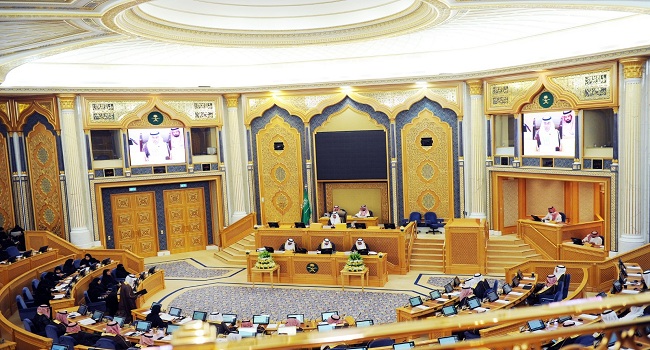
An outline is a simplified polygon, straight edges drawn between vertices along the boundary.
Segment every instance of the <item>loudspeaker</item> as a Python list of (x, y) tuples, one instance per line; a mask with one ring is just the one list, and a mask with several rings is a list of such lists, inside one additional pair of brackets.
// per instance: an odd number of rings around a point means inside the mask
[(274, 142), (273, 146), (274, 148), (274, 150), (284, 150), (284, 146), (283, 142)]
[(601, 159), (593, 159), (592, 162), (592, 168), (595, 169), (603, 169), (603, 160)]
[(107, 177), (111, 177), (115, 176), (115, 174), (114, 169), (104, 169), (104, 176)]
[(553, 158), (542, 158), (542, 167), (553, 167)]
[(500, 160), (500, 165), (507, 165), (505, 166), (509, 165), (509, 157), (501, 157)]
[(421, 143), (421, 146), (432, 146), (433, 144), (433, 142), (432, 137), (424, 137), (420, 139)]
[(201, 165), (202, 169), (202, 171), (210, 171), (211, 169), (211, 164), (207, 163)]
[(153, 167), (153, 173), (156, 174), (162, 174), (166, 173), (166, 167), (164, 166), (157, 166)]

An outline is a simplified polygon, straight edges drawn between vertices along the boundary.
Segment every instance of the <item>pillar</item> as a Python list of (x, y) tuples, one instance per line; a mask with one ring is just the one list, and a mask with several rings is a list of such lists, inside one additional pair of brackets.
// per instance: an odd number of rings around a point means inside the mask
[(77, 116), (75, 112), (75, 95), (62, 95), (58, 97), (61, 110), (61, 132), (65, 173), (66, 198), (70, 232), (69, 236), (71, 243), (81, 248), (88, 248), (94, 246), (94, 238), (89, 226), (89, 219), (90, 198), (88, 178), (83, 170), (87, 167), (82, 163), (85, 158), (84, 151), (86, 148), (85, 143), (82, 137), (81, 120), (77, 121)]
[(230, 215), (230, 224), (231, 224), (246, 216), (246, 198), (244, 169), (246, 165), (243, 154), (245, 148), (243, 145), (243, 135), (241, 129), (238, 107), (239, 94), (226, 94), (227, 116), (227, 137), (228, 141), (225, 146), (227, 175), (227, 181), (229, 189)]
[(466, 151), (464, 155), (464, 168), (466, 176), (466, 205), (467, 217), (472, 218), (486, 218), (487, 200), (486, 165), (486, 131), (484, 110), (483, 103), (483, 82), (480, 80), (472, 80), (467, 82), (470, 92), (470, 114), (469, 118), (464, 118), (464, 127), (466, 135), (467, 145)]
[(621, 102), (621, 115), (619, 115), (619, 158), (618, 205), (617, 225), (618, 237), (618, 252), (624, 252), (637, 248), (647, 242), (647, 224), (650, 219), (648, 204), (644, 194), (647, 188), (647, 180), (644, 176), (645, 172), (646, 156), (645, 151), (642, 147), (642, 79), (646, 58), (630, 58), (619, 61), (623, 67), (624, 78), (623, 85), (624, 96)]

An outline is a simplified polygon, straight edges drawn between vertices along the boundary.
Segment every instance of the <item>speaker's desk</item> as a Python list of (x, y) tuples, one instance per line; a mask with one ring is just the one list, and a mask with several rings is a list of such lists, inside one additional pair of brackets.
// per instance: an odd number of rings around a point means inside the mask
[[(604, 233), (604, 222), (601, 220), (571, 224), (561, 224), (540, 222), (521, 218), (518, 222), (518, 236), (548, 259), (561, 259), (560, 248), (563, 242), (570, 241), (572, 237), (582, 238), (593, 231)], [(608, 251), (607, 233), (603, 234), (605, 238), (605, 251)]]
[[(256, 234), (256, 247), (272, 247), (277, 250), (288, 238), (293, 238), (298, 247), (307, 249), (308, 251), (315, 250), (326, 237), (335, 245), (338, 251), (349, 251), (358, 238), (362, 238), (368, 245), (371, 251), (388, 253), (384, 258), (387, 262), (388, 273), (397, 274), (406, 274), (409, 270), (407, 258), (407, 248), (409, 240), (415, 235), (416, 226), (411, 223), (405, 227), (403, 231), (399, 229), (381, 229), (377, 228), (359, 229), (351, 229), (345, 228), (341, 229), (323, 228), (316, 223), (305, 229), (295, 228), (258, 228)], [(289, 271), (282, 266), (282, 273)]]
[[(367, 227), (374, 226), (378, 226), (378, 217), (355, 217), (348, 215), (346, 218), (346, 223), (350, 223), (354, 222), (361, 223), (365, 223)], [(323, 225), (328, 225), (329, 221), (329, 217), (320, 217), (319, 219), (319, 223)]]
[(560, 260), (568, 260), (591, 261), (603, 261), (608, 258), (609, 252), (605, 251), (604, 246), (592, 246), (591, 244), (577, 245), (570, 242), (563, 242), (560, 248)]
[[(343, 281), (340, 272), (344, 267), (350, 255), (343, 252), (337, 252), (333, 254), (297, 254), (290, 252), (276, 252), (271, 254), (276, 264), (280, 266), (280, 274), (278, 283), (312, 284), (319, 285), (341, 285)], [(363, 256), (365, 266), (369, 271), (365, 282), (367, 286), (381, 287), (385, 285), (388, 279), (387, 262), (388, 255), (384, 252), (379, 254)], [(270, 278), (265, 274), (253, 274), (252, 271), (257, 260), (257, 252), (252, 252), (247, 255), (247, 282), (270, 282)], [(345, 284), (355, 286), (361, 286), (361, 281), (357, 279), (352, 279)]]

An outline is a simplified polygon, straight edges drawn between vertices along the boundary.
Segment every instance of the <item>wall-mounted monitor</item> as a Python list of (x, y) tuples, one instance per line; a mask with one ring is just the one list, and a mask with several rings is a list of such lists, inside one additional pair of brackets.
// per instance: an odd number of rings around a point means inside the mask
[(169, 164), (186, 163), (186, 146), (184, 128), (173, 127), (171, 128), (139, 129), (128, 129), (129, 158), (132, 166)]
[(574, 157), (575, 153), (576, 118), (574, 110), (567, 110), (565, 111), (556, 111), (527, 113), (523, 114), (522, 123), (522, 147), (524, 156)]

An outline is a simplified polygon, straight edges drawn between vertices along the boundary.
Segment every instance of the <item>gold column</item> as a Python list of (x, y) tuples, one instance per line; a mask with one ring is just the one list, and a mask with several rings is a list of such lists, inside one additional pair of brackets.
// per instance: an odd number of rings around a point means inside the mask
[(79, 136), (83, 133), (80, 127), (82, 123), (75, 110), (75, 95), (58, 95), (61, 114), (61, 135), (65, 173), (66, 198), (70, 229), (70, 242), (82, 248), (92, 247), (94, 240), (93, 235), (89, 227), (89, 211), (90, 205), (89, 182), (85, 172), (86, 166), (84, 162), (86, 146), (84, 140)]
[(645, 58), (628, 58), (620, 61), (623, 67), (624, 77), (623, 87), (625, 94), (621, 107), (622, 115), (619, 115), (619, 163), (618, 207), (619, 213), (618, 218), (619, 252), (629, 251), (643, 245), (646, 241), (644, 228), (650, 219), (645, 192), (647, 180), (642, 176), (646, 161), (646, 157), (641, 146), (643, 142), (641, 131), (643, 124), (641, 120), (642, 104), (642, 77), (644, 72)]
[(246, 207), (245, 203), (246, 193), (244, 185), (246, 183), (244, 175), (244, 169), (246, 165), (244, 161), (246, 150), (241, 139), (240, 124), (238, 113), (239, 94), (226, 94), (227, 117), (228, 142), (224, 145), (224, 151), (226, 154), (227, 182), (229, 186), (229, 194), (231, 213), (229, 223), (231, 224), (246, 216)]
[(485, 165), (486, 159), (486, 120), (483, 108), (483, 82), (480, 80), (471, 80), (467, 82), (470, 93), (470, 114), (469, 118), (464, 118), (464, 133), (467, 135), (466, 142), (467, 147), (464, 156), (464, 165), (466, 177), (466, 207), (467, 217), (472, 218), (486, 218), (487, 199), (486, 192), (486, 169)]

